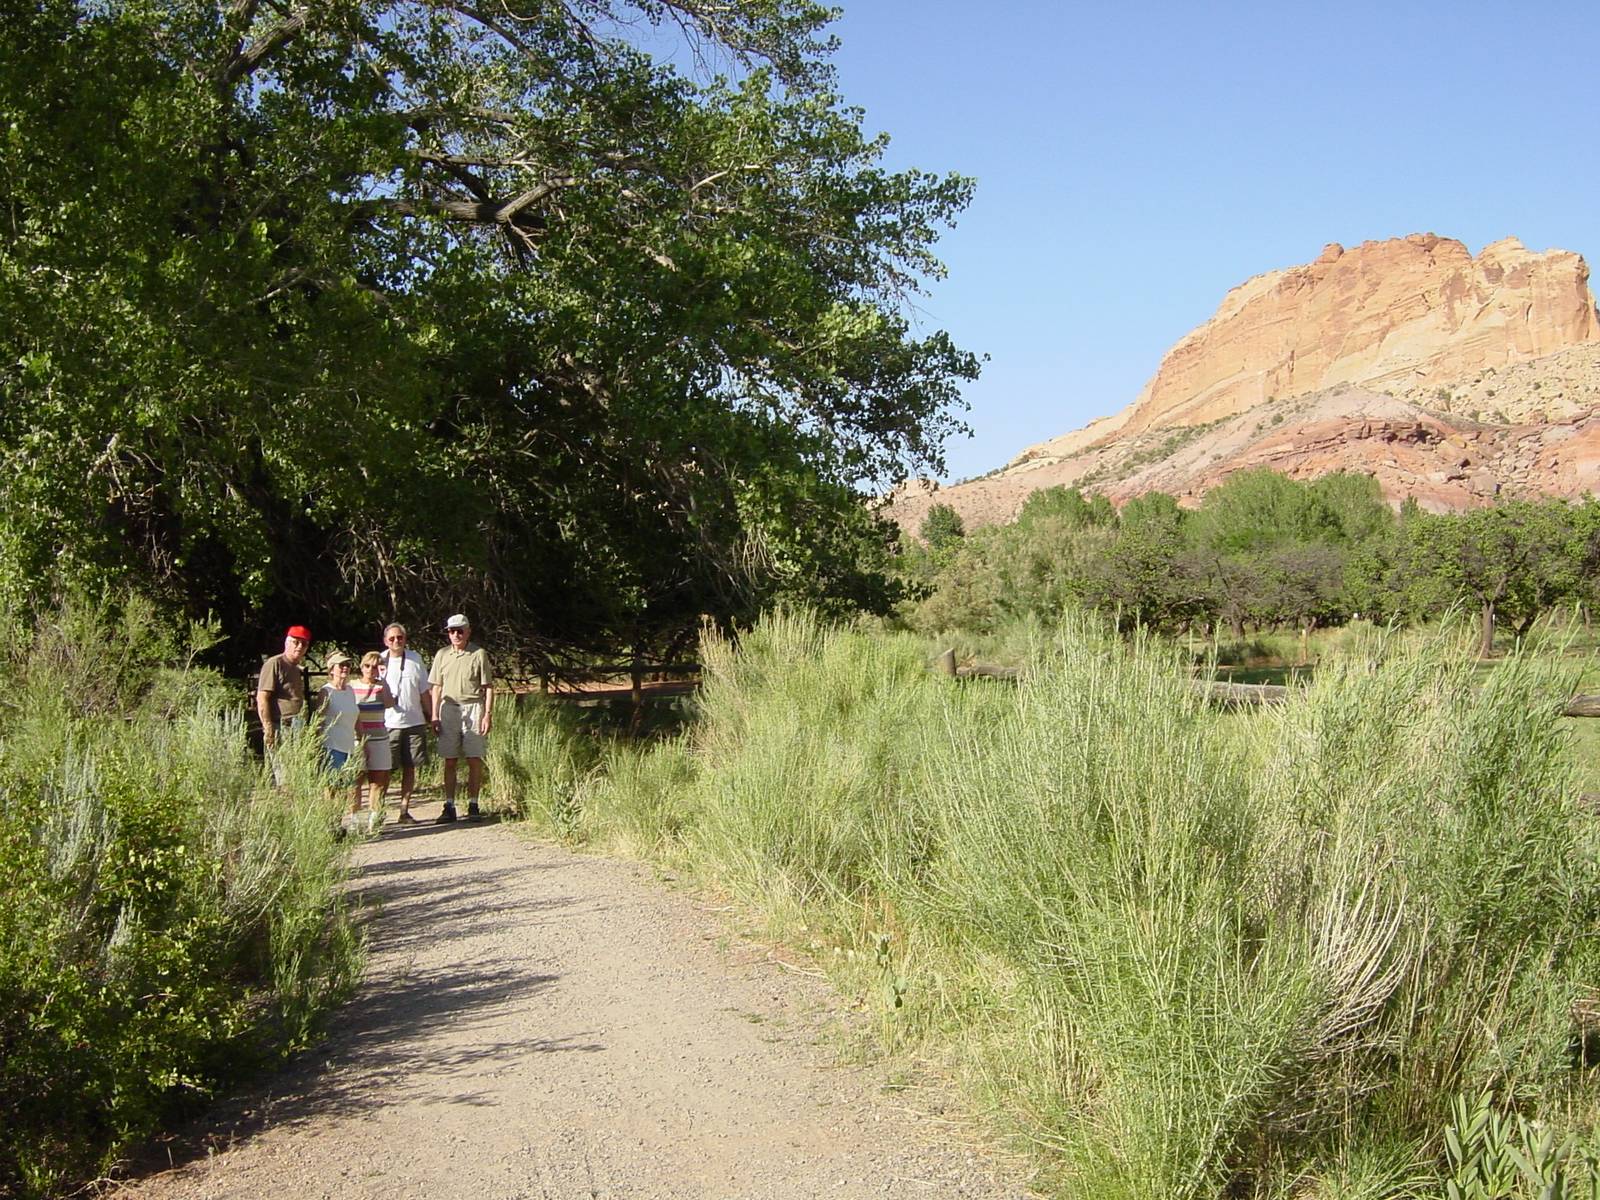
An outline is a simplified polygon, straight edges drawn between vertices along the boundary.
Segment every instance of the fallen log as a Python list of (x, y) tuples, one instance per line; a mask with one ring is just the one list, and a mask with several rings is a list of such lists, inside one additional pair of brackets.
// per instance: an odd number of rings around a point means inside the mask
[(941, 674), (958, 679), (985, 678), (1015, 681), (1021, 678), (1021, 668), (976, 664), (958, 667), (955, 651), (952, 647), (936, 656), (930, 664), (931, 668)]
[(977, 664), (965, 667), (958, 667), (955, 671), (956, 678), (984, 678), (1014, 681), (1021, 679), (1021, 668)]
[(1210, 703), (1233, 707), (1255, 707), (1276, 705), (1285, 702), (1291, 689), (1282, 685), (1233, 683), (1229, 682), (1196, 680), (1195, 685), (1204, 690), (1204, 698)]

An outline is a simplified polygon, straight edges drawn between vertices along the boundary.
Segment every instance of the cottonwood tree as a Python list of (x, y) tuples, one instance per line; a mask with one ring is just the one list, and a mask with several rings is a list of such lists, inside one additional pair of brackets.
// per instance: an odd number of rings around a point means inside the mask
[(919, 535), (931, 551), (937, 554), (950, 548), (965, 536), (965, 525), (959, 513), (951, 506), (944, 504), (934, 504), (928, 511), (919, 527)]
[(593, 649), (672, 638), (707, 613), (727, 620), (785, 593), (837, 605), (885, 606), (888, 531), (861, 508), (862, 488), (937, 469), (973, 359), (942, 334), (913, 331), (905, 301), (941, 270), (931, 246), (971, 194), (967, 179), (882, 168), (883, 147), (833, 91), (826, 9), (803, 0), (539, 0), (521, 8), (443, 0), (234, 0), (41, 0), (0, 28), (0, 487), (0, 587), (19, 597), (44, 578), (137, 581), (251, 639), (290, 612), (353, 629), (385, 614), (469, 605), (485, 619)]

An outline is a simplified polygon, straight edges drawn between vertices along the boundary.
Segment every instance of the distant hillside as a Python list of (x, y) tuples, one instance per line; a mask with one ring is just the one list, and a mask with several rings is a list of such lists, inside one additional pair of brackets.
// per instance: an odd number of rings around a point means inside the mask
[(1235, 469), (1265, 465), (1302, 478), (1342, 469), (1371, 472), (1394, 503), (1411, 496), (1430, 509), (1457, 509), (1487, 502), (1496, 495), (1581, 495), (1600, 482), (1600, 325), (1584, 259), (1567, 251), (1528, 252), (1515, 238), (1496, 242), (1474, 258), (1461, 243), (1426, 234), (1344, 249), (1330, 245), (1314, 263), (1256, 277), (1230, 292), (1212, 318), (1169, 350), (1152, 380), (1125, 411), (1024, 451), (991, 476), (935, 492), (911, 484), (892, 499), (890, 514), (913, 531), (932, 502), (950, 503), (972, 525), (1010, 520), (1034, 489), (1068, 483), (1118, 500), (1159, 489), (1192, 501)]

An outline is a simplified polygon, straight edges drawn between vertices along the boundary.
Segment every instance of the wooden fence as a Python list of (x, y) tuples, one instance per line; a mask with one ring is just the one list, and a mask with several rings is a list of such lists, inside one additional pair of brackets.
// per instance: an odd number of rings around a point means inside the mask
[[(1196, 680), (1194, 686), (1204, 690), (1207, 701), (1223, 707), (1246, 708), (1278, 705), (1288, 700), (1291, 689), (1283, 685), (1238, 683)], [(1016, 682), (1022, 676), (1019, 668), (975, 664), (958, 667), (954, 650), (950, 649), (935, 658), (932, 665), (936, 672), (959, 679), (990, 679)], [(1561, 715), (1568, 717), (1600, 717), (1600, 694), (1574, 695), (1562, 706)]]

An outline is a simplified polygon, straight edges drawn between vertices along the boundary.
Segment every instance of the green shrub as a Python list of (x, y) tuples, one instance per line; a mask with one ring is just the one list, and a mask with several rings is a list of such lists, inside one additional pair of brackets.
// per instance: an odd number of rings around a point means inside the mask
[(226, 689), (204, 672), (162, 669), (160, 632), (124, 618), (130, 610), (67, 605), (34, 628), (0, 619), (8, 652), (0, 663), (0, 692), (10, 703), (0, 713), (0, 869), (8, 899), (0, 909), (0, 1192), (43, 1197), (108, 1168), (116, 1155), (178, 1107), (206, 1095), (240, 1070), (308, 1039), (316, 1015), (350, 983), (359, 956), (339, 898), (345, 867), (329, 836), (332, 819), (306, 739), (291, 791), (277, 793), (247, 750), (242, 715), (223, 706)]
[(596, 738), (579, 733), (573, 715), (557, 704), (536, 699), (530, 703), (507, 706), (500, 716), (487, 760), (488, 794), (493, 805), (513, 816), (531, 819), (548, 832), (571, 839), (576, 833), (580, 809), (579, 791), (601, 757), (601, 745)]

